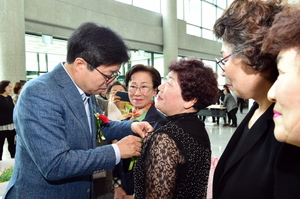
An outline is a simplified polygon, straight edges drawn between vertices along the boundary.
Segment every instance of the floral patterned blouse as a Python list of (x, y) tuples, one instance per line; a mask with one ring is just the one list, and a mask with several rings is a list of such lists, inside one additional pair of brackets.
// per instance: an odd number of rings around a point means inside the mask
[(211, 157), (210, 141), (203, 122), (198, 118), (197, 113), (185, 113), (167, 117), (167, 123), (152, 134), (150, 138), (144, 141), (142, 152), (134, 168), (135, 192), (135, 199), (184, 199), (189, 198), (193, 199), (206, 198), (208, 179), (210, 167)]

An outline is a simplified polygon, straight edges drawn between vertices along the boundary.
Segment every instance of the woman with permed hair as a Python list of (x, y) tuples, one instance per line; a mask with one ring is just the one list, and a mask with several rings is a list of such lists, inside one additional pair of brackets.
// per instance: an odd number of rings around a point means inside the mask
[(167, 116), (167, 121), (165, 125), (154, 131), (152, 135), (144, 141), (143, 149), (134, 169), (135, 190), (135, 199), (170, 198), (177, 199), (182, 198), (206, 198), (209, 172), (210, 169), (211, 155), (210, 141), (203, 122), (198, 117), (197, 112), (202, 109), (215, 102), (219, 94), (219, 92), (216, 79), (211, 68), (204, 66), (202, 61), (193, 58), (189, 58), (169, 63), (169, 72), (164, 83), (158, 87), (159, 92), (157, 98), (155, 107)]
[(263, 44), (263, 49), (264, 51), (278, 54), (277, 59), (277, 65), (279, 73), (279, 76), (269, 91), (268, 96), (269, 100), (276, 103), (274, 107), (275, 137), (280, 141), (289, 143), (300, 147), (300, 125), (299, 121), (300, 117), (300, 113), (299, 109), (300, 103), (300, 91), (299, 87), (300, 83), (300, 20), (300, 3), (295, 7), (287, 9), (276, 15), (274, 22)]
[(24, 85), (24, 83), (22, 82), (16, 82), (13, 88), (13, 92), (14, 90), (15, 95), (12, 96), (12, 97), (14, 104), (16, 104), (19, 97), (21, 91)]
[[(280, 1), (242, 0), (235, 0), (216, 22), (214, 26), (214, 31), (217, 37), (223, 40), (221, 52), (224, 58), (217, 62), (223, 71), (226, 77), (226, 83), (229, 89), (238, 97), (245, 99), (253, 99), (255, 102), (232, 136), (219, 160), (214, 174), (213, 185), (213, 199), (241, 199), (276, 198), (280, 199), (285, 198), (299, 198), (299, 180), (293, 180), (290, 174), (289, 168), (297, 168), (297, 173), (299, 173), (300, 164), (296, 157), (300, 156), (300, 152), (294, 146), (279, 142), (275, 139), (274, 134), (273, 110), (274, 104), (268, 100), (267, 95), (268, 91), (275, 81), (278, 75), (276, 64), (276, 53), (270, 53), (262, 52), (262, 44), (272, 25), (275, 15), (281, 12), (285, 7)], [(297, 189), (293, 189), (294, 186), (292, 182), (296, 182)], [(280, 161), (283, 157), (286, 161)]]

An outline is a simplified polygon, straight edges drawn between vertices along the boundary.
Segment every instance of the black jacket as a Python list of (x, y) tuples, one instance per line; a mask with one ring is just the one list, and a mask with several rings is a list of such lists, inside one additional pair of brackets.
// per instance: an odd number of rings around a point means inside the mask
[(241, 123), (233, 135), (228, 144), (218, 163), (214, 174), (213, 187), (213, 199), (256, 199), (263, 198), (261, 199), (279, 198), (277, 199), (287, 198), (291, 199), (300, 197), (300, 147), (296, 147), (285, 143), (278, 142), (274, 136), (273, 105), (269, 107), (267, 111), (260, 117), (248, 132), (244, 139), (244, 141), (237, 150), (234, 150), (241, 137), (243, 132), (255, 110), (259, 107), (256, 102), (247, 115)]

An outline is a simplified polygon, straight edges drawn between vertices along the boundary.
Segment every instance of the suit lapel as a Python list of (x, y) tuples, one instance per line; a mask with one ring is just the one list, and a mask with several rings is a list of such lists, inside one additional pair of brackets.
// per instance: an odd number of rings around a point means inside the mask
[(82, 126), (87, 137), (87, 139), (91, 139), (91, 137), (87, 118), (84, 106), (83, 101), (78, 90), (69, 76), (65, 70), (62, 65), (62, 63), (60, 63), (53, 71), (55, 74), (54, 78), (56, 79), (57, 83), (62, 89), (61, 91), (63, 95), (68, 103), (70, 110), (71, 110), (78, 121)]
[[(233, 166), (243, 158), (251, 149), (260, 139), (266, 132), (266, 128), (268, 127), (266, 121), (270, 111), (272, 111), (274, 105), (271, 105), (267, 110), (255, 123), (249, 131), (244, 139), (242, 144), (240, 148), (236, 152), (234, 156), (225, 168), (224, 174)], [(247, 116), (239, 126), (236, 133), (238, 134), (234, 141), (235, 142), (234, 146), (230, 151), (231, 155), (233, 151), (239, 140), (240, 139), (245, 127), (248, 123), (251, 117), (258, 106), (257, 105), (253, 107), (252, 108), (250, 112), (252, 113), (247, 115)]]
[(97, 113), (101, 113), (100, 112), (97, 107), (96, 102), (95, 96), (91, 94), (89, 103), (90, 111), (91, 122), (92, 136), (92, 143), (93, 147), (95, 147), (95, 143), (96, 137), (97, 129), (94, 113), (95, 110)]

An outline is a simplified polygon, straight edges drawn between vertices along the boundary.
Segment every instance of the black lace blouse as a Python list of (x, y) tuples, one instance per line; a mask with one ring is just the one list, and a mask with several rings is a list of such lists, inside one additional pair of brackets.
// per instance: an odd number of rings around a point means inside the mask
[(135, 192), (135, 199), (153, 198), (158, 199), (193, 199), (206, 198), (208, 178), (210, 168), (211, 156), (210, 141), (203, 122), (198, 118), (197, 113), (186, 113), (167, 117), (167, 124), (156, 130), (150, 138), (144, 141), (142, 152), (134, 168)]

